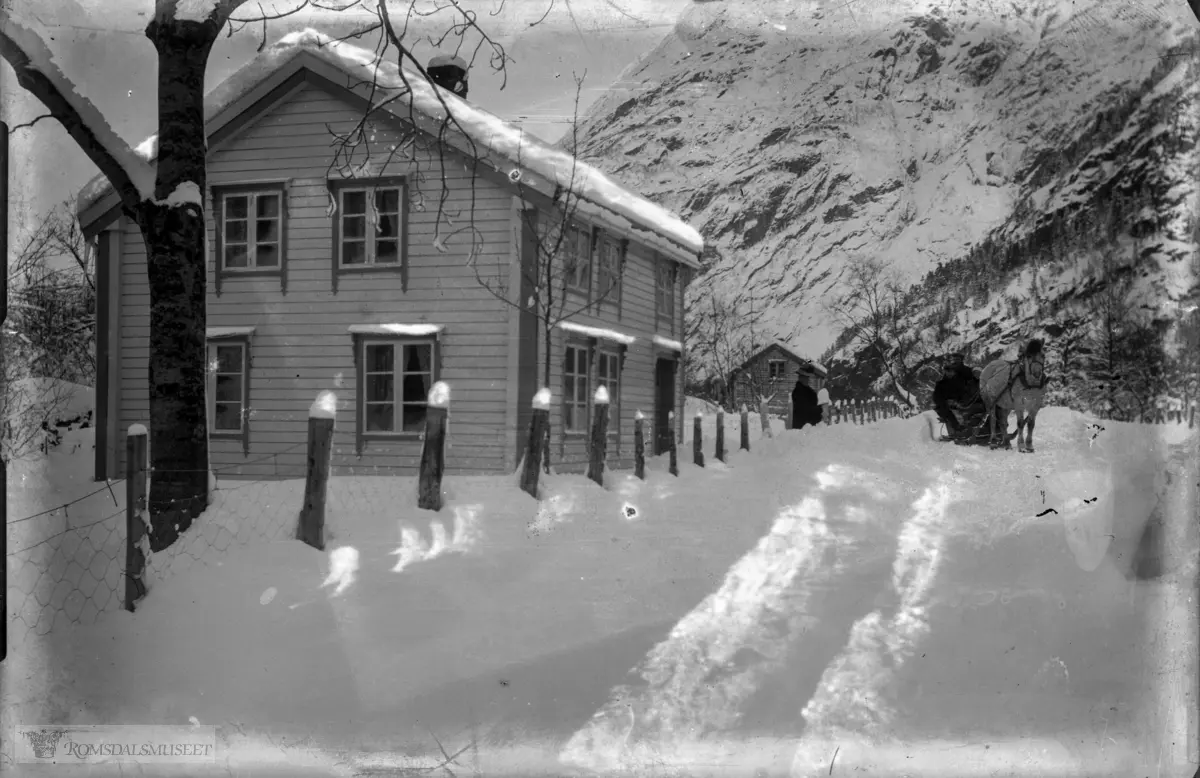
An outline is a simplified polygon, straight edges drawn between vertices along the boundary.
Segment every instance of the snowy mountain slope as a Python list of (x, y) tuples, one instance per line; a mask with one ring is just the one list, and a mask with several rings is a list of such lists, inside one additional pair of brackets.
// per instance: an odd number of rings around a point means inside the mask
[[(1171, 206), (1143, 240), (1160, 240), (1157, 252), (1139, 259), (1146, 271), (1138, 299), (1183, 297), (1189, 285), (1182, 214), (1195, 208), (1195, 150), (1180, 128), (1194, 125), (1196, 23), (1183, 3), (1148, 0), (1131, 5), (1110, 0), (940, 3), (922, 0), (875, 4), (759, 1), (696, 3), (659, 47), (629, 69), (618, 83), (630, 86), (599, 101), (578, 133), (580, 154), (696, 224), (711, 246), (709, 270), (691, 288), (693, 336), (711, 325), (702, 302), (713, 296), (757, 319), (763, 338), (778, 337), (817, 358), (839, 333), (820, 303), (834, 294), (848, 257), (883, 256), (908, 284), (990, 242), (1002, 253), (1015, 245), (1013, 267), (1024, 265), (1031, 232), (1069, 210), (1082, 211), (1108, 198), (1108, 182), (1144, 183)], [(1080, 276), (1074, 265), (1083, 258), (1067, 255), (1045, 273), (1043, 296), (1068, 296)], [(983, 331), (966, 312), (958, 323), (965, 343)], [(999, 296), (1014, 278), (996, 278), (979, 291)]]

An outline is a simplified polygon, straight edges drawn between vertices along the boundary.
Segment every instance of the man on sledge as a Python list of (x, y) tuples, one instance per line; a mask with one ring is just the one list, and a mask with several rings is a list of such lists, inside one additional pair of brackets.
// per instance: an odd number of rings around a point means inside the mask
[(981, 423), (984, 411), (984, 405), (979, 393), (979, 381), (977, 372), (966, 366), (962, 354), (952, 353), (945, 356), (942, 363), (943, 376), (935, 385), (933, 395), (935, 409), (939, 418), (946, 427), (948, 439), (958, 441), (968, 441), (975, 427)]

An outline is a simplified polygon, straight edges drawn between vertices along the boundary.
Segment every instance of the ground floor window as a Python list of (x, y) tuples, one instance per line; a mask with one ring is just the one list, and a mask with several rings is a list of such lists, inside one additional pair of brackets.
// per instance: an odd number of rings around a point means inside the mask
[(427, 409), (428, 393), (436, 380), (434, 354), (435, 343), (431, 341), (387, 341), (364, 339), (361, 343), (358, 378), (360, 411), (358, 421), (360, 433), (371, 436), (414, 435), (424, 431)]
[(208, 411), (210, 434), (216, 436), (241, 436), (245, 431), (247, 421), (249, 372), (249, 340), (209, 340), (207, 347), (207, 379)]
[(589, 389), (588, 348), (584, 345), (570, 344), (566, 346), (563, 371), (563, 396), (564, 400), (563, 417), (564, 430), (568, 432), (587, 432), (590, 402)]

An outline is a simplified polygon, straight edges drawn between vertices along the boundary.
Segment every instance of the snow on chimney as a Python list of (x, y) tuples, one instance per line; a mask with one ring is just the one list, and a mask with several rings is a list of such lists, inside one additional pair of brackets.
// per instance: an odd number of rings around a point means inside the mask
[(457, 56), (440, 54), (431, 58), (427, 67), (427, 72), (434, 83), (446, 89), (461, 98), (465, 99), (468, 91), (467, 74), (468, 66), (465, 60)]

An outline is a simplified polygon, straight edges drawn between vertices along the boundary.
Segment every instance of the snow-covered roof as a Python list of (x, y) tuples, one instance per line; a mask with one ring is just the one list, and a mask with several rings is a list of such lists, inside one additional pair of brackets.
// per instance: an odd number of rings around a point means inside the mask
[(820, 363), (800, 355), (796, 350), (778, 341), (773, 341), (757, 351), (743, 363), (742, 368), (761, 357), (762, 354), (771, 349), (778, 349), (801, 364), (814, 370), (823, 376), (828, 375), (828, 371), (826, 367)]
[[(379, 62), (374, 52), (342, 42), (309, 28), (284, 36), (211, 91), (206, 98), (206, 120), (213, 119), (277, 71), (303, 56), (315, 57), (345, 74), (351, 83), (370, 82), (373, 73), (380, 88), (401, 89), (407, 83), (412, 90), (406, 97), (381, 102), (375, 109), (408, 119), (410, 102), (417, 112), (439, 122), (446, 117), (444, 105), (473, 143), (501, 157), (513, 167), (501, 171), (514, 181), (522, 180), (528, 172), (576, 193), (580, 216), (595, 215), (598, 208), (608, 218), (617, 217), (621, 225), (651, 231), (698, 258), (705, 245), (698, 231), (669, 211), (622, 186), (596, 168), (543, 141), (507, 121), (444, 90), (440, 92), (414, 71), (405, 68), (403, 79), (398, 65), (393, 62)], [(100, 174), (81, 190), (76, 204), (80, 215), (113, 191), (106, 177)], [(157, 157), (157, 135), (136, 146), (135, 154), (150, 162)]]

